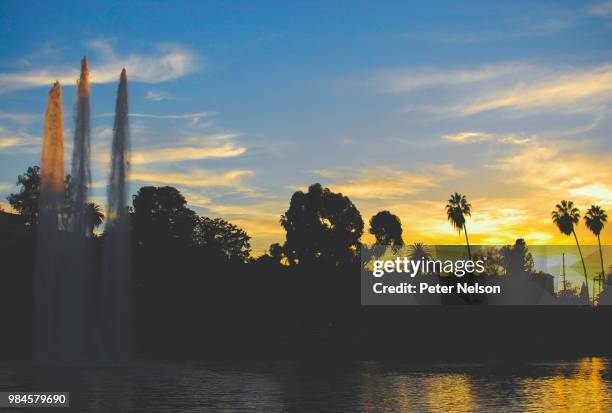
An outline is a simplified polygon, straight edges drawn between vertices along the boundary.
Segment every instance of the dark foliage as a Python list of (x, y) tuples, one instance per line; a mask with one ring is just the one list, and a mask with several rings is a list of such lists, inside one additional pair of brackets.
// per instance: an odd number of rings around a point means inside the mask
[(403, 246), (402, 231), (402, 226), (399, 217), (385, 210), (379, 212), (370, 219), (370, 233), (375, 236), (376, 244), (390, 246)]
[(18, 212), (24, 219), (27, 225), (31, 225), (36, 224), (37, 220), (40, 189), (40, 168), (37, 166), (28, 167), (28, 168), (25, 174), (18, 176), (17, 185), (21, 187), (18, 193), (9, 195), (7, 199), (12, 208)]
[(355, 262), (359, 249), (360, 244), (359, 240), (363, 232), (364, 223), (359, 212), (349, 198), (340, 194), (336, 194), (316, 183), (310, 186), (307, 192), (298, 191), (293, 194), (289, 208), (281, 218), (281, 224), (286, 231), (286, 241), (284, 245), (284, 253), (291, 264), (298, 264), (311, 265), (318, 262), (338, 266)]
[[(241, 229), (221, 219), (201, 217), (191, 210), (178, 190), (170, 187), (143, 187), (135, 196), (129, 213), (131, 226), (131, 352), (135, 357), (184, 359), (189, 358), (246, 360), (256, 358), (281, 359), (285, 358), (418, 359), (508, 357), (519, 347), (544, 356), (609, 353), (610, 347), (597, 326), (605, 325), (611, 314), (603, 308), (594, 311), (580, 307), (467, 307), (468, 300), (457, 297), (450, 307), (390, 307), (362, 306), (360, 302), (360, 266), (357, 261), (363, 224), (360, 214), (348, 198), (315, 184), (306, 192), (296, 192), (281, 222), (287, 233), (285, 245), (272, 244), (268, 253), (256, 259), (250, 258), (249, 236)], [(0, 212), (0, 323), (7, 332), (0, 341), (0, 358), (27, 358), (31, 356), (32, 308), (32, 270), (35, 253), (35, 231), (27, 222), (29, 208), (23, 216)], [(529, 259), (518, 243), (512, 248), (521, 268), (529, 268)], [(103, 237), (95, 237), (96, 260), (101, 261)], [(588, 334), (593, 340), (581, 340)]]

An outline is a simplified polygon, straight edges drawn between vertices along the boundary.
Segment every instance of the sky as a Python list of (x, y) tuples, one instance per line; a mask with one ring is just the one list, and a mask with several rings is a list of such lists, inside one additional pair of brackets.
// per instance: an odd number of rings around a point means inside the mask
[[(89, 57), (91, 74), (93, 199), (104, 206), (115, 98), (120, 70), (128, 68), (132, 155), (131, 192), (145, 185), (174, 185), (185, 195), (189, 206), (203, 216), (222, 217), (248, 231), (256, 255), (285, 237), (278, 218), (287, 210), (292, 193), (316, 182), (348, 196), (360, 211), (366, 225), (363, 241), (372, 242), (367, 223), (373, 214), (386, 208), (401, 218), (406, 243), (457, 244), (465, 241), (447, 222), (444, 206), (452, 191), (466, 194), (473, 208), (466, 228), (473, 244), (506, 244), (520, 237), (530, 244), (567, 244), (575, 242), (559, 233), (550, 220), (550, 212), (561, 199), (572, 199), (583, 212), (594, 203), (612, 212), (612, 1), (410, 2), (367, 1), (339, 2), (221, 2), (81, 2), (3, 1), (0, 5), (0, 206), (8, 210), (7, 195), (16, 191), (16, 176), (40, 161), (43, 121), (48, 89), (56, 78), (63, 84), (67, 169), (70, 162), (76, 82), (81, 56)], [(581, 222), (577, 233), (584, 245), (597, 243)], [(602, 243), (612, 243), (612, 231), (609, 226), (602, 232)]]

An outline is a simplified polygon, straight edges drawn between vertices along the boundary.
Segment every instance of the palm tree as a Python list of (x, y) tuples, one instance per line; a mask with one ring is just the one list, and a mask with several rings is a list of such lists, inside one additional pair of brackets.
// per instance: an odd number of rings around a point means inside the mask
[(585, 279), (586, 290), (588, 295), (588, 280), (586, 268), (583, 256), (575, 230), (574, 225), (578, 223), (580, 218), (580, 213), (578, 208), (574, 207), (573, 201), (562, 200), (560, 203), (555, 206), (555, 210), (551, 214), (552, 219), (562, 233), (568, 236), (573, 234), (575, 239), (582, 263)]
[(467, 202), (467, 200), (465, 196), (455, 192), (450, 198), (446, 206), (447, 217), (453, 227), (458, 230), (459, 234), (463, 231), (465, 235), (469, 259), (471, 259), (471, 253), (466, 226), (466, 216), (471, 216), (471, 204)]
[[(432, 256), (431, 249), (430, 247), (421, 242), (416, 242), (409, 247), (409, 258), (413, 261), (424, 260), (425, 262), (430, 260)], [(424, 272), (424, 268), (419, 268), (419, 276)]]
[(430, 260), (432, 256), (431, 249), (430, 247), (421, 242), (416, 242), (409, 247), (410, 255), (410, 259), (414, 261), (422, 259), (426, 260)]
[(102, 223), (105, 217), (101, 207), (93, 202), (91, 202), (86, 205), (86, 210), (87, 222), (90, 226), (89, 231), (92, 236), (94, 232), (94, 229), (99, 227)]
[(597, 236), (598, 243), (600, 256), (601, 268), (602, 272), (601, 275), (600, 282), (604, 282), (605, 273), (602, 250), (601, 245), (600, 238), (600, 234), (604, 226), (607, 221), (607, 215), (605, 211), (600, 206), (592, 205), (588, 210), (584, 217), (585, 225), (593, 234)]

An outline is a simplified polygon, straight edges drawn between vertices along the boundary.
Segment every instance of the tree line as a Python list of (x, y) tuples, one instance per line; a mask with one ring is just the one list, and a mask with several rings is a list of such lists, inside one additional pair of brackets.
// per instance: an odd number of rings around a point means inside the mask
[[(360, 302), (360, 255), (364, 249), (361, 240), (366, 226), (360, 212), (347, 196), (334, 192), (316, 183), (305, 191), (296, 191), (278, 222), (286, 232), (285, 242), (272, 244), (266, 254), (253, 258), (249, 235), (241, 228), (222, 219), (200, 216), (189, 207), (185, 198), (176, 188), (145, 186), (136, 192), (128, 209), (131, 239), (130, 301), (132, 310), (131, 343), (133, 354), (154, 357), (198, 357), (216, 354), (283, 358), (316, 353), (317, 349), (348, 357), (380, 357), (385, 354), (405, 355), (407, 342), (415, 353), (419, 347), (422, 352), (436, 357), (445, 353), (448, 336), (484, 337), (479, 325), (488, 324), (489, 350), (507, 349), (522, 339), (507, 328), (519, 319), (532, 323), (520, 327), (528, 334), (539, 335), (545, 324), (550, 341), (563, 334), (566, 321), (583, 316), (571, 309), (549, 313), (546, 308), (530, 309), (527, 317), (515, 315), (528, 309), (514, 309), (511, 314), (492, 309), (466, 312), (462, 310), (443, 311), (432, 307), (379, 308), (362, 306)], [(39, 169), (34, 166), (18, 177), (19, 191), (9, 196), (9, 203), (20, 215), (0, 214), (0, 255), (2, 266), (0, 281), (0, 322), (13, 333), (0, 343), (3, 354), (15, 353), (27, 357), (30, 353), (32, 317), (32, 292), (31, 277), (36, 246), (35, 230), (38, 215)], [(514, 245), (473, 254), (488, 254), (492, 257), (488, 271), (495, 276), (514, 271), (539, 280), (547, 277), (534, 277), (533, 262), (523, 241)], [(381, 211), (370, 218), (368, 230), (379, 245), (405, 247), (401, 219), (389, 211)], [(465, 235), (468, 246), (466, 218), (473, 212), (465, 196), (453, 193), (445, 210), (451, 225)], [(452, 345), (466, 354), (487, 351), (468, 339)], [(101, 263), (104, 235), (102, 231), (89, 239), (95, 246), (96, 262)], [(426, 244), (415, 243), (408, 246), (414, 257), (425, 257), (432, 252)], [(104, 218), (100, 207), (93, 203), (90, 210), (100, 231)], [(602, 320), (583, 321), (575, 322), (590, 335), (592, 325), (601, 325)], [(444, 323), (445, 329), (430, 330), (437, 323)], [(71, 179), (66, 177), (66, 192), (70, 191)], [(542, 343), (542, 351), (549, 351), (550, 346)], [(466, 316), (475, 322), (464, 323)]]
[[(330, 263), (336, 266), (353, 262), (358, 258), (364, 224), (360, 213), (348, 197), (333, 192), (317, 183), (309, 187), (307, 192), (297, 191), (291, 198), (289, 208), (280, 218), (280, 225), (287, 231), (284, 244), (274, 243), (260, 260), (271, 260), (292, 265), (300, 264), (307, 266), (317, 262)], [(242, 229), (220, 218), (200, 217), (187, 206), (187, 201), (176, 188), (147, 186), (140, 189), (133, 198), (132, 206), (127, 207), (135, 239), (140, 244), (154, 243), (169, 239), (181, 246), (199, 246), (210, 249), (231, 259), (245, 262), (253, 259), (249, 235)], [(12, 208), (22, 216), (26, 225), (35, 225), (37, 220), (40, 188), (40, 167), (32, 166), (16, 180), (19, 192), (10, 194), (7, 198)], [(401, 218), (384, 209), (371, 217), (369, 231), (374, 236), (377, 246), (404, 246)], [(575, 229), (580, 221), (580, 212), (572, 201), (562, 200), (551, 213), (552, 220), (562, 234), (574, 237), (581, 259), (586, 284), (588, 289), (588, 277), (583, 255)], [(445, 207), (447, 218), (452, 227), (465, 236), (468, 258), (473, 258), (465, 219), (471, 216), (472, 207), (465, 195), (455, 192), (450, 196)], [(598, 280), (605, 285), (605, 269), (600, 237), (607, 221), (607, 212), (599, 206), (593, 204), (587, 211), (583, 219), (585, 225), (597, 238), (601, 268)], [(90, 201), (87, 205), (87, 211), (91, 218), (91, 235), (103, 223), (104, 215), (100, 206)], [(70, 174), (65, 177), (66, 209), (70, 208), (70, 201), (72, 189)], [(412, 248), (423, 256), (425, 247), (422, 243), (415, 243)]]

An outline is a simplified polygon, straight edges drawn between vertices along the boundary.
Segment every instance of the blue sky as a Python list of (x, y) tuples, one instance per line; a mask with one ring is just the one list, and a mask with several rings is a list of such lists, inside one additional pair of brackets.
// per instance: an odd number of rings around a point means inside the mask
[(134, 157), (132, 190), (146, 184), (178, 186), (198, 213), (223, 217), (246, 228), (258, 252), (283, 237), (278, 218), (287, 208), (291, 193), (317, 181), (352, 198), (365, 219), (384, 208), (401, 216), (409, 242), (422, 241), (434, 243), (463, 242), (446, 222), (443, 207), (450, 191), (466, 192), (475, 209), (471, 225), (476, 243), (510, 242), (519, 235), (534, 243), (565, 242), (549, 222), (549, 210), (562, 198), (573, 198), (582, 209), (595, 202), (612, 209), (611, 127), (609, 109), (612, 98), (612, 2), (238, 2), (70, 2), (4, 1), (0, 6), (0, 201), (13, 191), (17, 175), (39, 160), (43, 117), (49, 84), (58, 77), (63, 83), (67, 152), (69, 162), (75, 84), (80, 56), (88, 55), (92, 77), (93, 198), (103, 205), (115, 93), (120, 69), (126, 65), (130, 82), (130, 106)]

